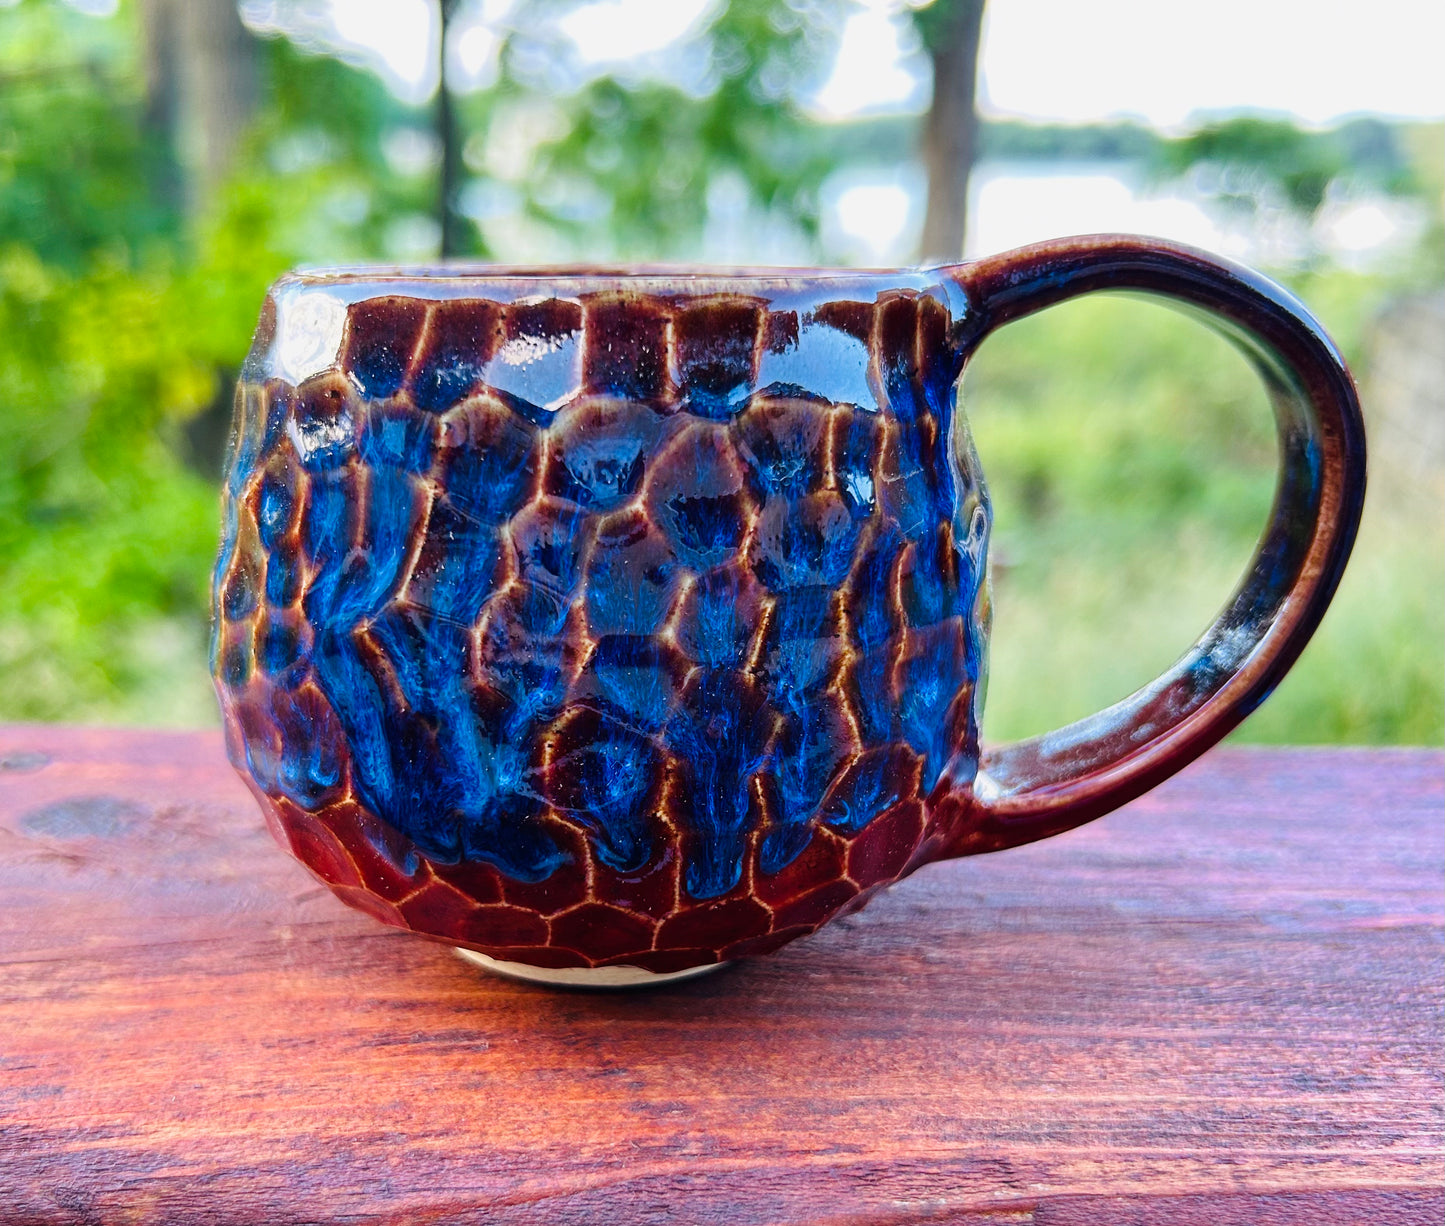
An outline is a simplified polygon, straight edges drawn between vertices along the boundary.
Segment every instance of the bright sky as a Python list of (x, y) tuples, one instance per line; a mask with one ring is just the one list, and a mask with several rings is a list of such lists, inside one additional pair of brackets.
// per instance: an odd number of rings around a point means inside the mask
[(572, 13), (561, 21), (562, 29), (576, 44), (585, 61), (597, 63), (624, 59), (657, 51), (687, 33), (711, 5), (710, 0), (599, 0)]
[(1118, 115), (1137, 115), (1158, 126), (1178, 125), (1195, 111), (1249, 108), (1286, 111), (1318, 124), (1358, 110), (1419, 117), (1445, 117), (1445, 4), (1433, 0), (1210, 0), (1208, 4), (1175, 0), (1001, 0), (988, 6), (982, 56), (984, 97), (990, 109), (1011, 114), (1083, 121)]
[[(1445, 117), (1445, 4), (1437, 0), (1213, 0), (992, 0), (988, 7), (981, 56), (983, 104), (989, 111), (1038, 119), (1083, 122), (1128, 115), (1165, 127), (1179, 125), (1194, 112), (1246, 108), (1285, 111), (1317, 124), (1360, 111), (1415, 117)], [(820, 110), (839, 117), (865, 110), (923, 104), (901, 12), (906, 0), (855, 0), (834, 71), (816, 99)], [(381, 58), (401, 91), (413, 95), (430, 91), (434, 51), (433, 0), (329, 0), (335, 30), (342, 40)], [(569, 17), (563, 27), (589, 62), (615, 62), (657, 51), (695, 26), (713, 0), (600, 0)], [(455, 58), (465, 77), (484, 80), (493, 41), (484, 29), (468, 34), (469, 25), (505, 21), (510, 0), (474, 0), (463, 7)]]
[[(980, 104), (987, 113), (1039, 120), (1084, 123), (1129, 116), (1169, 130), (1202, 113), (1249, 109), (1284, 112), (1319, 125), (1360, 112), (1415, 118), (1445, 119), (1445, 0), (1052, 0), (988, 0), (981, 52)], [(1055, 234), (1116, 229), (1163, 235), (1250, 259), (1273, 258), (1253, 236), (1223, 231), (1197, 200), (1147, 194), (1105, 174), (1034, 174), (982, 166), (972, 182), (968, 253), (994, 251)], [(823, 116), (841, 119), (862, 113), (920, 111), (926, 104), (926, 66), (904, 10), (913, 0), (853, 0), (836, 61), (810, 104)], [(305, 16), (309, 32), (376, 65), (400, 96), (421, 103), (436, 84), (436, 0), (320, 0)], [(858, 263), (889, 263), (909, 258), (922, 204), (917, 174), (905, 169), (882, 176), (848, 175), (828, 186), (825, 224), (836, 245)], [(596, 0), (564, 18), (559, 27), (584, 64), (646, 64), (698, 26), (718, 0)], [(494, 72), (498, 37), (517, 0), (462, 0), (449, 50), (448, 75), (461, 88), (486, 85)], [(1344, 258), (1410, 234), (1411, 219), (1386, 215), (1379, 203), (1364, 202), (1330, 220), (1328, 239)], [(243, 0), (247, 18), (262, 26), (286, 23), (278, 0)], [(115, 0), (68, 0), (78, 7), (103, 7)], [(733, 259), (757, 258), (745, 242)]]

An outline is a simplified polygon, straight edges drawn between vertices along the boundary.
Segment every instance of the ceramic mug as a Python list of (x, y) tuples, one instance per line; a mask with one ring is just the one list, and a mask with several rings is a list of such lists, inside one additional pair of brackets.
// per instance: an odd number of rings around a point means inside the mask
[[(931, 860), (1006, 848), (1072, 828), (1142, 793), (1213, 745), (1269, 693), (1299, 654), (1332, 597), (1355, 536), (1364, 489), (1364, 441), (1357, 397), (1342, 358), (1303, 306), (1265, 278), (1186, 248), (1132, 237), (1059, 240), (961, 266), (897, 272), (449, 268), (290, 274), (272, 287), (238, 389), (215, 590), (213, 665), (231, 753), (281, 841), (344, 900), (383, 921), (465, 949), (493, 969), (556, 983), (653, 983), (777, 949)], [(1281, 461), (1277, 500), (1252, 565), (1218, 619), (1168, 673), (1110, 709), (1032, 741), (980, 750), (979, 724), (988, 631), (989, 499), (955, 390), (969, 355), (998, 326), (1064, 299), (1104, 289), (1144, 292), (1196, 310), (1239, 345), (1265, 379), (1277, 417)]]

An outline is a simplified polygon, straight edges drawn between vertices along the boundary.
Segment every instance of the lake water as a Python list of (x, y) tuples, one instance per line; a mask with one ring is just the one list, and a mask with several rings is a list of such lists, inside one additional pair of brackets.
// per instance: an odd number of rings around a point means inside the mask
[[(1283, 266), (1298, 260), (1314, 245), (1320, 252), (1347, 266), (1366, 267), (1393, 255), (1416, 238), (1424, 221), (1408, 203), (1381, 197), (1327, 202), (1312, 234), (1296, 218), (1282, 212), (1228, 215), (1215, 203), (1179, 184), (1163, 188), (1149, 185), (1128, 165), (1104, 163), (1054, 164), (984, 163), (977, 168), (970, 182), (969, 230), (964, 253), (970, 258), (1052, 237), (1084, 233), (1129, 232), (1166, 238), (1198, 246), (1252, 264)], [(860, 264), (892, 265), (911, 261), (922, 222), (924, 183), (921, 169), (910, 167), (893, 170), (848, 169), (830, 180), (824, 192), (824, 236), (830, 247)]]

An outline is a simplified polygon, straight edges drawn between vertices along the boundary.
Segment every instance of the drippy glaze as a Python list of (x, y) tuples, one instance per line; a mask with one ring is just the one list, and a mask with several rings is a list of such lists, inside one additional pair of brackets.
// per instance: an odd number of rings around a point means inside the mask
[[(238, 393), (215, 591), (214, 667), (233, 760), (252, 783), (278, 836), (345, 900), (390, 923), (532, 969), (634, 967), (663, 975), (779, 947), (932, 858), (998, 850), (1067, 830), (1134, 798), (1207, 750), (1261, 702), (1300, 654), (1333, 595), (1354, 541), (1365, 490), (1365, 446), (1359, 402), (1341, 355), (1302, 304), (1260, 275), (1185, 247), (1127, 235), (1060, 239), (953, 268), (909, 273), (484, 270), (438, 274), (365, 271), (284, 278), (269, 296)], [(1242, 349), (1268, 386), (1281, 442), (1278, 496), (1252, 564), (1214, 622), (1165, 674), (1103, 713), (979, 757), (978, 725), (987, 613), (988, 501), (954, 391), (966, 355), (997, 327), (1070, 297), (1101, 290), (1142, 292), (1196, 310)]]
[(234, 756), (287, 844), (347, 900), (390, 922), (504, 959), (558, 967), (624, 963), (664, 971), (777, 947), (923, 861), (935, 836), (923, 800), (942, 775), (967, 782), (976, 766), (988, 501), (954, 398), (966, 309), (957, 287), (924, 274), (796, 279), (777, 274), (622, 277), (545, 272), (527, 275), (291, 277), (274, 287), (243, 373), (225, 489), (224, 538), (216, 573), (214, 666)]

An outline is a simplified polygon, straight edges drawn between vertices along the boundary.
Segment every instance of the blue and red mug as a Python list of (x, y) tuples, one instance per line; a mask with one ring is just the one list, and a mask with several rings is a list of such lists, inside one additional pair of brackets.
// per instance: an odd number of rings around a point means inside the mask
[[(512, 269), (361, 270), (288, 275), (271, 289), (238, 391), (215, 584), (214, 670), (233, 760), (252, 786), (277, 836), (344, 900), (383, 921), (454, 945), (501, 972), (562, 984), (653, 983), (778, 949), (929, 861), (1005, 848), (1069, 829), (1138, 796), (1214, 744), (1265, 697), (1299, 655), (1334, 592), (1355, 537), (1364, 490), (1364, 438), (1357, 396), (1340, 355), (1302, 304), (1260, 276), (1185, 248), (1131, 237), (1059, 240), (965, 265), (906, 272)], [(955, 390), (969, 355), (998, 326), (1064, 299), (1104, 289), (1144, 292), (1197, 310), (1242, 348), (1270, 389), (1282, 457), (1276, 502), (1253, 563), (1218, 619), (1167, 674), (1112, 708), (1043, 737), (985, 751), (978, 738), (988, 627), (989, 499)]]

